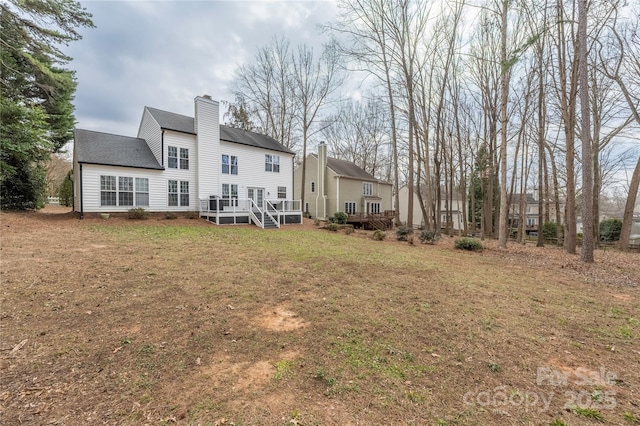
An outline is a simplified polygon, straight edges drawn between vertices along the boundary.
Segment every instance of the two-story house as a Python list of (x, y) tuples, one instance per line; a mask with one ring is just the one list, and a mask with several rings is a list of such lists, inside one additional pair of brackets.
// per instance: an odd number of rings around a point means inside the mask
[(300, 223), (302, 215), (300, 203), (293, 201), (293, 152), (269, 136), (219, 125), (219, 103), (206, 96), (195, 97), (195, 117), (190, 117), (145, 106), (137, 137), (130, 137), (79, 129), (74, 132), (74, 209), (81, 217), (87, 213), (125, 212), (133, 208), (143, 208), (150, 212), (176, 212), (199, 211), (201, 216), (219, 224), (254, 223), (261, 227), (276, 227), (283, 223)]
[[(381, 214), (392, 209), (392, 185), (376, 178), (352, 162), (333, 158), (327, 156), (327, 147), (326, 143), (319, 143), (317, 154), (309, 154), (306, 158), (305, 182), (306, 188), (303, 203), (305, 213), (310, 217), (325, 220), (337, 212), (343, 212), (351, 216), (371, 214)], [(298, 167), (295, 171), (295, 191), (294, 195), (296, 199), (301, 198), (302, 167)]]

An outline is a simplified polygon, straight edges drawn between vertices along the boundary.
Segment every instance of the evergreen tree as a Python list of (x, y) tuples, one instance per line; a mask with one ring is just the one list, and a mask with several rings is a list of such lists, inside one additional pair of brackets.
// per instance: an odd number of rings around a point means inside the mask
[(44, 163), (49, 153), (59, 151), (72, 137), (72, 129), (75, 121), (72, 102), (76, 86), (74, 72), (63, 67), (72, 59), (61, 52), (60, 47), (81, 38), (77, 27), (92, 27), (91, 15), (82, 8), (78, 2), (71, 0), (10, 0), (0, 3), (0, 101), (0, 108), (2, 127), (0, 131), (0, 180), (2, 209), (42, 208), (46, 189)]

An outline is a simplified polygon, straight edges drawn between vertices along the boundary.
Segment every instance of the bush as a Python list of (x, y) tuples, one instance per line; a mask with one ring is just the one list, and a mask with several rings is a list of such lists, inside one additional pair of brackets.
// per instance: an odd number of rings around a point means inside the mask
[[(543, 226), (543, 237), (545, 241), (556, 241), (557, 237), (557, 227), (558, 225), (554, 222), (545, 222)], [(564, 232), (564, 228), (561, 224), (561, 228), (560, 230), (562, 236)]]
[(148, 212), (143, 208), (133, 208), (128, 210), (128, 217), (129, 219), (138, 220), (142, 220), (147, 218), (148, 216)]
[(622, 221), (618, 219), (608, 219), (601, 222), (599, 231), (600, 235), (600, 240), (606, 242), (618, 241), (620, 239), (620, 235), (622, 226)]
[(178, 215), (172, 212), (167, 212), (165, 215), (165, 219), (170, 220), (172, 220), (177, 219)]
[(199, 219), (200, 215), (198, 211), (187, 211), (185, 214), (185, 218), (190, 219)]
[(422, 244), (434, 244), (439, 240), (439, 236), (435, 231), (423, 230), (420, 234), (419, 238)]
[(413, 229), (410, 228), (406, 226), (400, 226), (396, 233), (398, 242), (399, 241), (408, 241), (408, 236), (413, 233)]
[(463, 250), (476, 251), (482, 251), (483, 247), (481, 241), (477, 239), (468, 237), (464, 237), (455, 240), (454, 244), (454, 248)]
[(338, 224), (334, 223), (328, 223), (325, 228), (331, 231), (335, 232), (339, 230), (340, 228), (340, 226)]
[(344, 229), (346, 235), (349, 235), (353, 233), (354, 231), (353, 227), (347, 227), (346, 229), (345, 227), (345, 231)]
[(386, 237), (386, 235), (384, 231), (377, 229), (379, 230), (375, 230), (373, 234), (373, 239), (377, 241), (381, 241), (385, 239)]
[(72, 175), (72, 170), (70, 170), (63, 181), (60, 185), (58, 189), (57, 193), (59, 200), (61, 206), (71, 207), (73, 203), (73, 183), (71, 175)]
[(344, 224), (343, 225), (347, 223), (348, 216), (346, 213), (342, 212), (336, 212), (334, 215), (333, 219), (334, 223), (340, 224)]

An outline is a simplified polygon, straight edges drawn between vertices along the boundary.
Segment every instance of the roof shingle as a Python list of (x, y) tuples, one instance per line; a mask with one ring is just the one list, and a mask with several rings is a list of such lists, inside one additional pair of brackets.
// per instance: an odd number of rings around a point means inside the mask
[(75, 129), (74, 134), (75, 144), (74, 149), (79, 163), (83, 163), (129, 167), (163, 170), (163, 168), (158, 162), (144, 139), (123, 136), (80, 129)]

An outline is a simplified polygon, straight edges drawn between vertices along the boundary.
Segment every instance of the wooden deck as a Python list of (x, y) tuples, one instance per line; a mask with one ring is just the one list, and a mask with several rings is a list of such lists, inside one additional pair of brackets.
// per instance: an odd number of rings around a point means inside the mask
[(354, 228), (373, 229), (387, 230), (393, 227), (395, 216), (395, 211), (391, 210), (388, 210), (378, 214), (366, 213), (361, 213), (349, 214), (347, 220), (347, 224), (352, 224)]

